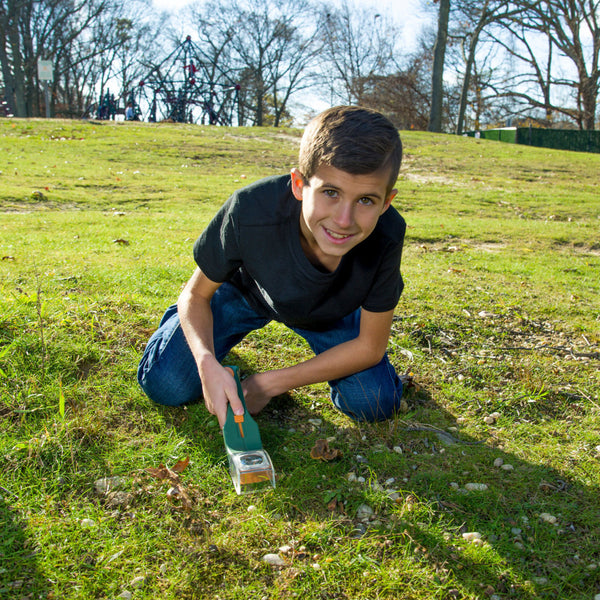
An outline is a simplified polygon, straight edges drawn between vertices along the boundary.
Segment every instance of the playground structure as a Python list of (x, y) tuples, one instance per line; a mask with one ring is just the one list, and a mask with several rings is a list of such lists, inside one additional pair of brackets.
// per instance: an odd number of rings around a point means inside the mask
[[(147, 74), (127, 96), (128, 109), (125, 113), (125, 118), (131, 120), (146, 120), (150, 122), (165, 121), (219, 125), (234, 125), (238, 115), (240, 86), (234, 82), (225, 74), (219, 74), (219, 82), (215, 81), (214, 66), (204, 59), (201, 51), (188, 36), (172, 53), (159, 64), (151, 68)], [(106, 110), (107, 102), (103, 96), (98, 106), (97, 118), (102, 119), (112, 118), (117, 110)]]

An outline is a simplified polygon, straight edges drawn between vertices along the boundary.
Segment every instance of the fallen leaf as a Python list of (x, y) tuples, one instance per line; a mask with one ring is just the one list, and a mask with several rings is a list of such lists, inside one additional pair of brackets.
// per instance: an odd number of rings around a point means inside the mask
[(311, 458), (319, 460), (327, 461), (331, 461), (342, 456), (342, 454), (340, 450), (329, 447), (328, 441), (325, 439), (320, 439), (315, 442), (315, 445), (312, 449), (310, 453)]
[(190, 460), (189, 456), (184, 459), (179, 460), (174, 466), (173, 466), (171, 470), (177, 473), (182, 473), (189, 464)]
[(121, 238), (113, 240), (113, 243), (115, 243), (128, 246), (130, 243), (129, 241)]
[(171, 488), (167, 491), (167, 498), (171, 501), (176, 501), (181, 503), (181, 507), (185, 510), (189, 510), (193, 507), (193, 502), (184, 487), (180, 482), (179, 473), (183, 472), (190, 462), (189, 457), (179, 460), (171, 469), (162, 464), (158, 468), (146, 467), (146, 473), (155, 478), (162, 481), (166, 480), (173, 484)]

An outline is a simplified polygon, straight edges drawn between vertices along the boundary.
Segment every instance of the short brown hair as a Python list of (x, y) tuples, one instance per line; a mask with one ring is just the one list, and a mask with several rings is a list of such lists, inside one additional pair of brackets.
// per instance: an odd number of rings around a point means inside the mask
[(391, 191), (397, 179), (402, 157), (402, 145), (398, 131), (388, 119), (377, 111), (356, 106), (337, 106), (324, 111), (309, 122), (302, 137), (299, 154), (299, 169), (308, 181), (322, 165), (332, 166), (351, 174), (368, 174), (384, 169), (390, 170), (387, 192)]

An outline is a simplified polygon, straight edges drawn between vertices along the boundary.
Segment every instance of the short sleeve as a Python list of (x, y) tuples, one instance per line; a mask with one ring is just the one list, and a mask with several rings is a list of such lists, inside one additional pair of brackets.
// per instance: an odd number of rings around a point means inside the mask
[(236, 196), (234, 195), (227, 200), (195, 242), (193, 252), (195, 261), (204, 274), (210, 279), (216, 282), (223, 282), (229, 279), (242, 265), (242, 261), (239, 243), (238, 228), (236, 224)]

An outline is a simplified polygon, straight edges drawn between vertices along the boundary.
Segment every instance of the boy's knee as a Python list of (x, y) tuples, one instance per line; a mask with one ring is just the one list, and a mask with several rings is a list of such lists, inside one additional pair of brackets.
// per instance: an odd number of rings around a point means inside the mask
[(386, 355), (376, 366), (346, 378), (331, 383), (333, 403), (339, 410), (354, 420), (360, 422), (374, 422), (381, 421), (391, 418), (400, 408), (403, 391), (403, 385), (394, 368)]
[(396, 374), (393, 381), (386, 382), (388, 385), (379, 385), (368, 388), (364, 384), (352, 387), (345, 385), (339, 385), (332, 387), (332, 399), (335, 407), (352, 419), (358, 422), (376, 422), (386, 420), (393, 417), (400, 408), (403, 386)]

